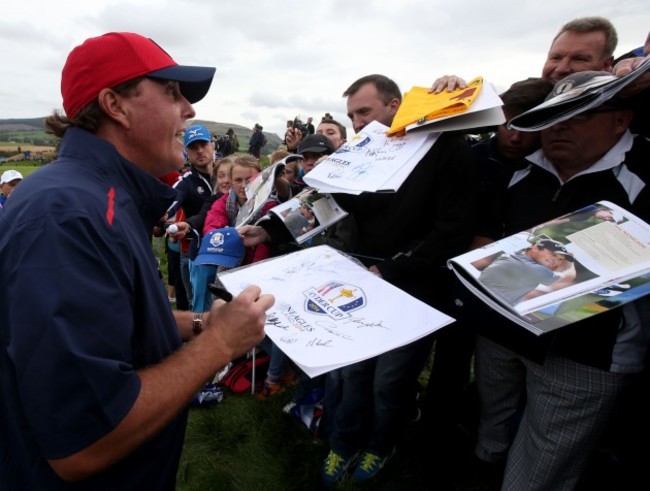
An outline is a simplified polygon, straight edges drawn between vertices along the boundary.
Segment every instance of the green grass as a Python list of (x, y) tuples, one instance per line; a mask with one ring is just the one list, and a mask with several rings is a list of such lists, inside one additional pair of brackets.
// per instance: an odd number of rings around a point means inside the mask
[(25, 177), (40, 169), (43, 164), (34, 162), (29, 161), (23, 161), (19, 162), (8, 162), (0, 163), (0, 173), (10, 169), (17, 170)]
[(48, 134), (43, 130), (36, 130), (32, 131), (15, 131), (11, 132), (3, 131), (0, 135), (2, 142), (0, 142), (0, 146), (12, 146), (28, 144), (48, 146), (55, 146), (57, 139), (53, 136)]
[[(177, 491), (247, 491), (251, 490), (280, 491), (296, 491), (321, 489), (321, 469), (322, 463), (329, 450), (325, 441), (315, 438), (296, 420), (282, 412), (282, 408), (290, 399), (291, 392), (279, 394), (264, 402), (258, 401), (251, 393), (235, 394), (225, 391), (224, 401), (216, 406), (191, 409), (183, 451), (177, 477)], [(344, 491), (365, 490), (394, 491), (424, 489), (410, 452), (406, 450), (392, 459), (377, 480), (364, 486), (347, 483), (336, 489)]]
[(264, 402), (258, 401), (251, 393), (235, 394), (226, 391), (224, 401), (216, 406), (192, 409), (190, 415), (181, 463), (179, 467), (177, 489), (182, 491), (205, 490), (224, 491), (259, 490), (300, 490), (317, 488), (320, 481), (320, 464), (327, 450), (322, 442), (316, 441), (297, 422), (280, 410), (289, 399), (291, 394), (285, 393)]

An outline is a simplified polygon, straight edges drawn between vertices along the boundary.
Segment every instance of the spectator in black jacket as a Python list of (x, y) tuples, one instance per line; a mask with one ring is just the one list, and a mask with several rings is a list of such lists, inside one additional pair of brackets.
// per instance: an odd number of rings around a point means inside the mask
[(260, 157), (262, 147), (265, 145), (265, 137), (262, 131), (263, 127), (256, 123), (253, 128), (253, 132), (250, 138), (249, 142), (249, 146), (248, 153), (259, 159)]
[[(182, 208), (186, 219), (199, 213), (204, 203), (213, 193), (214, 179), (212, 175), (214, 163), (214, 146), (210, 133), (206, 127), (201, 125), (190, 126), (186, 131), (184, 138), (185, 148), (191, 167), (174, 186), (177, 191), (177, 199), (167, 212), (170, 217), (178, 208)], [(190, 278), (190, 248), (192, 244), (189, 239), (184, 239), (181, 243), (181, 276), (191, 305), (192, 299), (192, 290)]]

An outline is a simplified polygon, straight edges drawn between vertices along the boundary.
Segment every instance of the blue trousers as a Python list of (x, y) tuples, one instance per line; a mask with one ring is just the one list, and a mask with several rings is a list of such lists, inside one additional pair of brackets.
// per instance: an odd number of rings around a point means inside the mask
[(347, 457), (358, 451), (368, 451), (380, 455), (386, 455), (392, 450), (407, 420), (408, 411), (411, 407), (414, 399), (417, 379), (425, 364), (430, 352), (434, 337), (431, 335), (412, 343), (367, 360), (347, 366), (329, 373), (326, 381), (325, 408), (327, 429), (331, 450)]
[(208, 289), (208, 285), (214, 281), (217, 271), (217, 267), (212, 265), (198, 264), (191, 262), (189, 274), (192, 287), (192, 310), (195, 312), (204, 312), (209, 311), (214, 300), (213, 296)]
[(266, 335), (260, 344), (260, 345), (269, 356), (270, 360), (267, 376), (272, 379), (276, 379), (283, 375), (285, 371), (288, 359), (287, 355)]

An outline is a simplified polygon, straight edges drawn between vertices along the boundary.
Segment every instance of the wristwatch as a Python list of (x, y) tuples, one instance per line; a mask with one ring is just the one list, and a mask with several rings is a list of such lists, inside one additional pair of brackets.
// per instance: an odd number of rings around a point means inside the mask
[(203, 330), (203, 325), (202, 314), (200, 313), (194, 313), (193, 320), (193, 334), (196, 335), (200, 334)]

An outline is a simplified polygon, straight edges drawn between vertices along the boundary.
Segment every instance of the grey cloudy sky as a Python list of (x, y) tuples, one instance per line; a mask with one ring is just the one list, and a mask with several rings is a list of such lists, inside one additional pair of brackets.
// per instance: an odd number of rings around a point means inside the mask
[(619, 33), (618, 55), (643, 44), (650, 28), (647, 0), (505, 0), (490, 2), (474, 0), (459, 2), (432, 0), (286, 0), (282, 1), (258, 0), (105, 0), (85, 1), (59, 0), (5, 1), (0, 22), (0, 56), (2, 71), (0, 90), (0, 118), (27, 118), (44, 116), (61, 107), (60, 73), (68, 52), (87, 38), (111, 31), (134, 31), (152, 38), (180, 64), (217, 66), (217, 73), (207, 98), (195, 105), (197, 118), (248, 126), (258, 122), (267, 130), (282, 134), (286, 120), (298, 115), (319, 120), (326, 111), (349, 126), (341, 93), (359, 76), (380, 72), (394, 79), (405, 92), (415, 85), (428, 86), (439, 75), (456, 72), (469, 80), (479, 74), (501, 91), (517, 80), (539, 75), (551, 40), (563, 23), (576, 17), (600, 15), (612, 20)]

